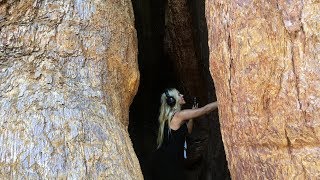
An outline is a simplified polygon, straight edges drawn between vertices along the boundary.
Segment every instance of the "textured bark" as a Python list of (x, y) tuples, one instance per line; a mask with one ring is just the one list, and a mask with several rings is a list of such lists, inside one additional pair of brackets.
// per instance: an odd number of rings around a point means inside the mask
[(202, 92), (207, 89), (207, 82), (206, 75), (202, 70), (200, 59), (197, 57), (196, 52), (193, 36), (193, 31), (191, 14), (186, 0), (168, 0), (168, 4), (166, 9), (165, 32), (166, 30), (165, 38), (165, 42), (168, 54), (176, 73), (179, 78), (181, 85), (185, 92), (189, 95), (197, 96), (200, 101), (203, 102), (207, 100), (207, 94)]
[(282, 0), (276, 1), (250, 1), (246, 0), (224, 1), (206, 0), (206, 14), (209, 34), (210, 68), (215, 84), (219, 106), (220, 119), (223, 139), (230, 171), (233, 179), (316, 179), (320, 177), (320, 149), (319, 145), (320, 131), (320, 90), (320, 64), (320, 51), (319, 47), (320, 39), (320, 13), (319, 1), (286, 1)]
[(0, 125), (0, 178), (70, 178), (74, 179), (85, 178), (130, 179), (143, 179), (140, 168), (127, 132), (128, 118), (128, 109), (137, 90), (139, 79), (139, 74), (137, 66), (137, 42), (132, 9), (130, 0), (116, 1), (77, 0), (53, 1), (30, 0), (18, 1), (0, 1)]

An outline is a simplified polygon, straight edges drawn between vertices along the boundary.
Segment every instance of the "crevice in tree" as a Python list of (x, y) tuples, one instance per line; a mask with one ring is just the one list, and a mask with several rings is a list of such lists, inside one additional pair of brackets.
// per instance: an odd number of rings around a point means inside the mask
[(289, 137), (288, 136), (286, 128), (285, 130), (285, 134), (287, 142), (288, 153), (292, 160), (292, 148), (291, 150), (292, 145)]
[[(190, 109), (193, 97), (197, 97), (201, 106), (205, 104), (216, 100), (214, 85), (209, 70), (209, 59), (208, 36), (205, 14), (205, 0), (187, 0), (171, 3), (186, 5), (191, 18), (187, 28), (191, 28), (191, 38), (181, 37), (182, 32), (175, 32), (173, 37), (168, 37), (166, 32), (176, 29), (174, 20), (167, 26), (169, 12), (165, 12), (168, 4), (167, 0), (152, 1), (146, 0), (132, 0), (134, 10), (135, 22), (138, 38), (138, 59), (140, 74), (140, 85), (136, 96), (130, 108), (129, 127), (129, 131), (132, 142), (140, 163), (145, 179), (151, 179), (148, 176), (148, 160), (156, 148), (156, 141), (158, 129), (158, 117), (160, 102), (160, 96), (164, 89), (168, 87), (175, 87), (185, 94), (185, 99), (188, 102), (185, 107)], [(193, 134), (190, 139), (189, 153), (192, 160), (187, 162), (187, 171), (188, 179), (230, 179), (230, 174), (228, 169), (221, 135), (219, 119), (217, 110), (209, 115), (204, 117), (200, 120), (195, 122)], [(173, 53), (181, 54), (185, 53), (190, 46), (194, 54), (196, 62), (190, 61), (197, 69), (195, 74), (189, 75), (190, 79), (195, 77), (201, 79), (200, 85), (189, 83), (182, 83), (187, 79), (190, 66), (183, 66), (187, 59), (181, 59), (178, 62)], [(181, 42), (187, 46), (167, 47), (169, 42), (171, 46), (175, 44), (174, 37), (186, 42)]]
[(294, 33), (294, 37), (292, 34), (292, 39), (293, 39), (291, 47), (291, 61), (293, 76), (294, 74), (295, 86), (297, 95), (297, 99), (299, 106), (299, 108), (301, 112), (304, 119), (305, 121), (305, 111), (303, 111), (302, 106), (300, 94), (299, 81), (299, 75), (296, 69), (296, 64), (295, 59), (297, 55), (296, 54), (295, 48), (297, 48), (295, 44), (297, 40), (298, 36), (299, 37), (298, 33)]

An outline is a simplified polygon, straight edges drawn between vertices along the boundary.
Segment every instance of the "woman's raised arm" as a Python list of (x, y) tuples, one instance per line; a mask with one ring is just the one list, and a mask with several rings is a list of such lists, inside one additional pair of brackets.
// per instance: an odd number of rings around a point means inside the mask
[(214, 110), (218, 107), (218, 103), (216, 102), (212, 102), (200, 108), (196, 109), (188, 109), (182, 110), (176, 113), (175, 114), (171, 122), (171, 126), (177, 127), (179, 128), (183, 122), (187, 120), (196, 118), (208, 113)]

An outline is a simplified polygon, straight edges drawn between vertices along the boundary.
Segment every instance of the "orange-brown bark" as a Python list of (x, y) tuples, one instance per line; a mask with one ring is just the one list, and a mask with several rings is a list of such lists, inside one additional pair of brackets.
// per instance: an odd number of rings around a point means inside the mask
[(226, 152), (228, 164), (233, 179), (312, 179), (320, 177), (320, 90), (320, 52), (319, 45), (320, 41), (319, 2), (311, 1), (250, 1), (246, 0), (226, 1), (206, 0), (206, 13), (209, 37), (210, 59), (210, 68), (217, 92), (222, 135)]

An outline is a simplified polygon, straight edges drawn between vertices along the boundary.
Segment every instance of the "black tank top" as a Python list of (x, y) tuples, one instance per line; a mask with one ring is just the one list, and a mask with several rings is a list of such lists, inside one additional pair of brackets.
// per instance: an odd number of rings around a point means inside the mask
[(164, 129), (164, 137), (163, 142), (161, 146), (161, 148), (164, 152), (168, 153), (169, 156), (172, 156), (172, 158), (177, 158), (177, 160), (182, 161), (183, 161), (184, 147), (185, 138), (187, 134), (187, 126), (185, 122), (183, 125), (181, 125), (179, 129), (175, 130), (171, 129), (169, 132), (169, 128), (168, 123), (166, 123)]
[(180, 128), (176, 130), (172, 130), (168, 132), (169, 128), (166, 122), (164, 129), (164, 134), (163, 141), (161, 146), (155, 153), (152, 160), (150, 165), (151, 169), (150, 173), (151, 173), (152, 180), (185, 180), (186, 178), (183, 167), (183, 156), (184, 144), (185, 138), (187, 134), (187, 125), (183, 124)]

